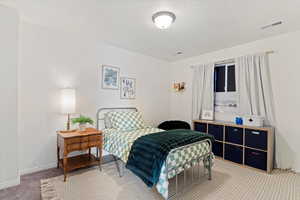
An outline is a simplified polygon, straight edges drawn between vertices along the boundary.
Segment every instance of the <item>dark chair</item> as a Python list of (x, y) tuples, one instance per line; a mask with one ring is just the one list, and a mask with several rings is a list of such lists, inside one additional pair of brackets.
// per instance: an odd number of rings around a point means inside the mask
[(161, 129), (166, 130), (181, 129), (188, 129), (190, 130), (191, 128), (189, 124), (190, 123), (184, 122), (186, 121), (173, 120), (171, 121), (167, 121), (163, 122), (160, 124), (159, 124), (158, 128)]

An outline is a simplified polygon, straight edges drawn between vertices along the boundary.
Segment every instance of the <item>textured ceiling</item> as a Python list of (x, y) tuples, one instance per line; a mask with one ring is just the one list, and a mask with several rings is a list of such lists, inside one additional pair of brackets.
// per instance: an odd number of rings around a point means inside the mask
[[(25, 21), (35, 24), (74, 31), (93, 32), (101, 40), (116, 46), (169, 61), (173, 61), (220, 49), (225, 48), (271, 36), (300, 29), (300, 0), (181, 0), (166, 0), (162, 1), (154, 0), (42, 0), (16, 0), (15, 3)], [(174, 12), (177, 18), (175, 22), (170, 29), (164, 30), (160, 30), (155, 27), (151, 20), (152, 14), (161, 10), (166, 10)], [(261, 31), (260, 27), (280, 20), (284, 21), (282, 25)], [(183, 55), (176, 55), (176, 51), (182, 51)], [(11, 2), (14, 0), (8, 0), (5, 2)]]

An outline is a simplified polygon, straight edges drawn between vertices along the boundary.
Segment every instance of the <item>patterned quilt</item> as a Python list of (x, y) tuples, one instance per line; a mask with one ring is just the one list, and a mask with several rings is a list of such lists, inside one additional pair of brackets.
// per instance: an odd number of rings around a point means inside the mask
[[(171, 168), (177, 169), (177, 175), (185, 169), (181, 166), (185, 163), (189, 163), (199, 155), (203, 155), (209, 152), (209, 143), (201, 143), (199, 144), (192, 145), (187, 148), (180, 150), (175, 151), (169, 154), (166, 160), (162, 167), (160, 176), (158, 182), (156, 186), (158, 192), (166, 199), (168, 198), (168, 187), (169, 183), (168, 180), (176, 175), (176, 171), (172, 170), (167, 173), (166, 167), (166, 163)], [(127, 162), (131, 147), (133, 143), (137, 138), (148, 134), (155, 133), (163, 131), (163, 130), (155, 128), (146, 128), (132, 131), (121, 131), (114, 129), (103, 129), (104, 137), (104, 150), (118, 157), (125, 163)], [(190, 167), (189, 165), (185, 167)]]

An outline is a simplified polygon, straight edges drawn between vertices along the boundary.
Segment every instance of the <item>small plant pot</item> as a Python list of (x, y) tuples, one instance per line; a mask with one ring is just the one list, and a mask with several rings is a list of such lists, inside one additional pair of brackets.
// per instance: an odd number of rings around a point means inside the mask
[(81, 131), (85, 131), (87, 127), (86, 124), (79, 124), (79, 130)]

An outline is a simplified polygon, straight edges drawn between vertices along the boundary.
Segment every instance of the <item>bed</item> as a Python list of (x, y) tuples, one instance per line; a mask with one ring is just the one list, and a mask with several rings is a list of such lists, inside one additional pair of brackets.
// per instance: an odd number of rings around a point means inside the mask
[[(200, 141), (173, 149), (169, 153), (161, 168), (158, 181), (155, 186), (157, 190), (162, 196), (165, 199), (170, 199), (178, 194), (178, 184), (177, 175), (194, 166), (199, 164), (202, 160), (206, 169), (207, 169), (208, 179), (211, 180), (211, 171), (213, 155), (211, 149), (211, 140), (205, 139)], [(120, 176), (121, 178), (123, 175), (124, 165), (128, 160), (132, 146), (137, 139), (150, 134), (162, 132), (163, 130), (154, 127), (144, 126), (142, 128), (131, 130), (119, 130), (107, 124), (107, 117), (105, 113), (123, 111), (131, 112), (132, 111), (137, 112), (137, 108), (100, 108), (97, 113), (97, 128), (100, 129), (100, 125), (105, 128), (101, 130), (104, 132), (104, 150), (114, 156)], [(176, 178), (175, 194), (169, 196), (169, 179), (174, 177)]]

